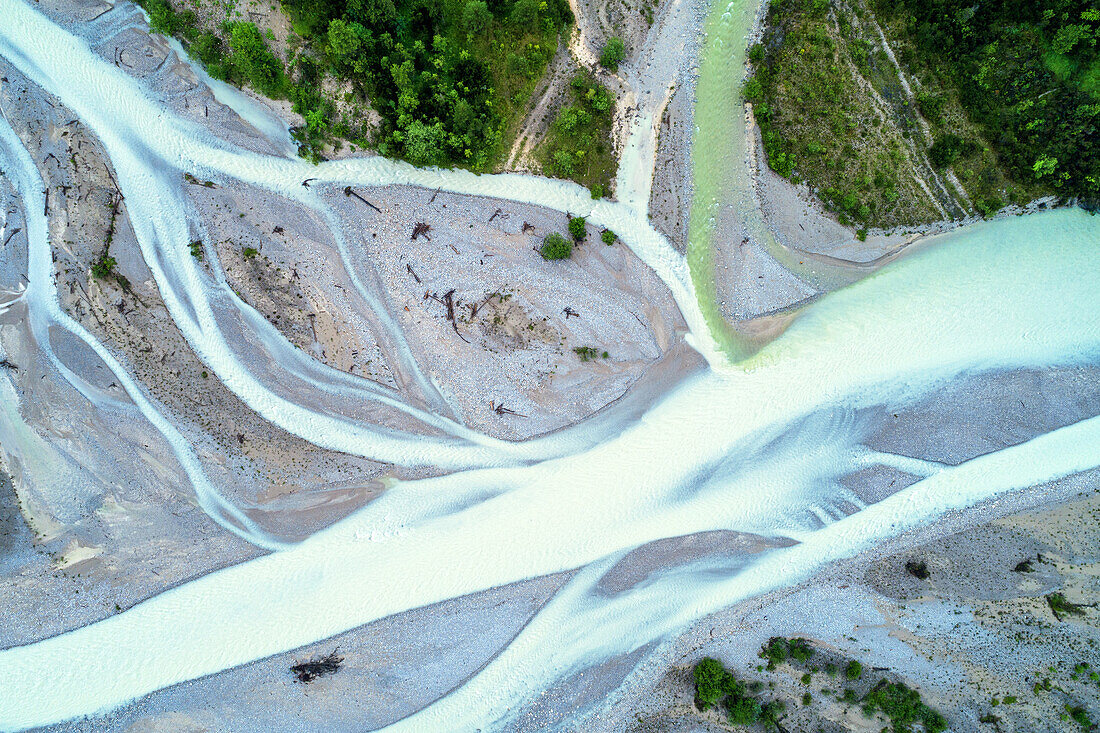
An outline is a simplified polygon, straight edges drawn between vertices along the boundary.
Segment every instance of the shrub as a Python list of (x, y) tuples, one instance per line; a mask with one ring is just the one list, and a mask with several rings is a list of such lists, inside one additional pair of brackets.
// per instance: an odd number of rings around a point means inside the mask
[(742, 696), (730, 697), (727, 703), (727, 709), (730, 723), (736, 725), (753, 725), (759, 721), (763, 712), (761, 704), (756, 699)]
[(777, 729), (779, 717), (784, 711), (786, 707), (782, 701), (774, 700), (765, 704), (761, 710), (760, 719), (768, 730)]
[(908, 572), (915, 577), (921, 580), (927, 580), (930, 574), (929, 573), (926, 562), (922, 560), (919, 561), (910, 559), (906, 562), (905, 567)]
[(543, 258), (547, 260), (559, 260), (571, 257), (573, 246), (563, 236), (555, 232), (550, 234), (545, 238), (539, 251)]
[(786, 661), (789, 654), (789, 645), (785, 639), (778, 637), (773, 637), (762, 649), (759, 656), (768, 660), (767, 668), (772, 671), (777, 665)]
[(586, 233), (586, 219), (583, 217), (571, 217), (568, 224), (569, 231), (574, 240), (579, 242), (585, 239)]
[(623, 41), (617, 37), (610, 37), (601, 52), (599, 61), (602, 66), (616, 72), (620, 63), (625, 57), (625, 47)]
[(705, 710), (717, 703), (725, 696), (726, 680), (728, 674), (720, 662), (712, 658), (705, 658), (695, 665), (693, 673), (696, 691), (695, 698), (700, 707)]
[(517, 0), (514, 5), (511, 12), (510, 19), (511, 23), (521, 28), (530, 29), (538, 25), (539, 0)]
[(755, 77), (750, 77), (745, 83), (742, 89), (742, 95), (746, 100), (755, 104), (763, 99), (763, 89), (759, 80)]
[(601, 232), (601, 239), (606, 245), (610, 246), (614, 244), (617, 238), (614, 232), (608, 229), (606, 229)]
[(920, 723), (927, 733), (939, 733), (946, 729), (946, 722), (941, 714), (921, 702), (920, 694), (901, 683), (891, 683), (884, 681), (878, 684), (867, 696), (864, 701), (864, 711), (870, 713), (880, 711), (888, 717), (895, 731), (911, 731), (913, 723)]
[(974, 144), (950, 133), (945, 133), (938, 136), (929, 149), (929, 160), (935, 168), (942, 168), (952, 165), (959, 157), (972, 151)]
[(1057, 618), (1067, 615), (1082, 615), (1084, 612), (1082, 606), (1068, 602), (1062, 593), (1054, 593), (1046, 596), (1047, 603)]
[(261, 33), (254, 24), (246, 22), (231, 23), (229, 44), (232, 52), (231, 62), (240, 71), (251, 86), (266, 96), (276, 98), (284, 97), (286, 93), (286, 84), (285, 73), (281, 62), (269, 50)]
[(944, 97), (924, 92), (918, 95), (917, 100), (918, 107), (920, 111), (932, 124), (937, 125), (942, 124), (942, 112), (944, 104)]
[(105, 279), (111, 276), (117, 263), (116, 259), (108, 256), (105, 252), (93, 265), (91, 271), (94, 278), (101, 279)]
[(588, 362), (600, 357), (607, 358), (608, 352), (604, 351), (602, 353), (593, 347), (587, 346), (583, 346), (581, 347), (575, 347), (573, 350), (578, 356), (582, 362)]
[(482, 30), (491, 22), (493, 17), (485, 0), (467, 0), (462, 12), (462, 21), (463, 27), (468, 34), (475, 34)]
[(790, 656), (798, 662), (804, 663), (810, 659), (814, 654), (813, 650), (805, 639), (799, 638), (791, 639), (788, 645)]

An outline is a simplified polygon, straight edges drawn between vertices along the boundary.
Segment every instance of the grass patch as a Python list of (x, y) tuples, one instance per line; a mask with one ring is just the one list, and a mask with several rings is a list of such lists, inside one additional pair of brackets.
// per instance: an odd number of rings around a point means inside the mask
[(615, 98), (612, 92), (600, 84), (588, 72), (580, 72), (570, 81), (569, 102), (560, 109), (545, 138), (540, 144), (536, 155), (542, 164), (545, 172), (557, 177), (571, 179), (595, 191), (608, 191), (617, 168), (617, 160), (611, 140), (611, 124)]

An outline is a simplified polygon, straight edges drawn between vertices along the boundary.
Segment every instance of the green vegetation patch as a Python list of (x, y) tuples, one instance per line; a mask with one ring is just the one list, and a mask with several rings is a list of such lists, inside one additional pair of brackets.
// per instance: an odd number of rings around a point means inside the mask
[(696, 690), (696, 703), (699, 708), (704, 710), (719, 704), (724, 705), (730, 724), (748, 726), (761, 723), (768, 729), (776, 728), (780, 717), (785, 709), (785, 704), (780, 701), (762, 702), (750, 693), (759, 690), (759, 685), (748, 685), (742, 683), (717, 660), (710, 658), (703, 658), (695, 667), (693, 673)]
[(539, 250), (543, 258), (547, 260), (557, 260), (566, 259), (572, 256), (573, 245), (564, 237), (560, 234), (555, 232), (548, 235), (544, 240)]
[(947, 729), (946, 722), (942, 715), (925, 704), (918, 692), (899, 682), (888, 682), (884, 680), (874, 687), (863, 700), (863, 710), (866, 715), (870, 716), (880, 712), (888, 718), (894, 733), (909, 733), (914, 730), (914, 725), (919, 725), (928, 733), (938, 733)]
[(1096, 84), (1099, 64), (1100, 12), (1094, 3), (1083, 0), (1037, 0), (1025, 3), (972, 3), (965, 0), (876, 0), (876, 8), (900, 40), (899, 53), (908, 67), (959, 100), (966, 113), (984, 132), (1002, 167), (1014, 181), (1036, 185), (1041, 192), (1080, 200), (1094, 207), (1100, 202), (1100, 92)]
[[(283, 5), (294, 25), (285, 65), (268, 47), (262, 31), (250, 23), (228, 21), (216, 29), (199, 29), (193, 11), (176, 12), (167, 0), (139, 0), (150, 14), (153, 30), (177, 36), (214, 77), (250, 86), (269, 97), (290, 99), (307, 124), (296, 132), (304, 156), (319, 161), (321, 146), (345, 140), (418, 165), (459, 166), (479, 171), (491, 170), (502, 156), (510, 129), (557, 47), (560, 32), (573, 21), (567, 0), (284, 0)], [(378, 114), (377, 125), (371, 123), (368, 107)]]
[[(742, 93), (752, 105), (769, 167), (785, 178), (808, 183), (842, 223), (859, 227), (909, 225), (973, 214), (990, 215), (1009, 204), (1023, 204), (1048, 193), (1096, 206), (1100, 192), (1100, 97), (1100, 64), (1096, 59), (1097, 21), (1085, 3), (1054, 0), (1023, 4), (974, 4), (961, 0), (889, 2), (885, 0), (771, 0), (764, 36), (748, 53), (754, 70)], [(883, 44), (880, 27), (894, 59)]]
[(554, 176), (571, 179), (594, 190), (605, 191), (609, 189), (617, 168), (617, 161), (611, 138), (611, 125), (615, 98), (613, 93), (598, 82), (587, 72), (579, 72), (570, 82), (570, 102), (560, 109), (545, 138), (540, 144), (537, 155), (547, 173)]

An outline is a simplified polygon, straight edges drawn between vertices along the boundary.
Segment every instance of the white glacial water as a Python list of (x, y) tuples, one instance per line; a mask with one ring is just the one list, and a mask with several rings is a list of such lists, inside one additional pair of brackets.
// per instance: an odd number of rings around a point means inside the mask
[[(966, 372), (1091, 362), (1100, 354), (1100, 220), (1069, 210), (972, 226), (816, 303), (782, 336), (745, 363), (723, 366), (709, 338), (683, 260), (633, 208), (592, 200), (580, 187), (526, 176), (477, 176), (457, 171), (424, 171), (381, 159), (339, 161), (316, 167), (230, 147), (157, 105), (137, 83), (20, 0), (0, 0), (0, 54), (72, 109), (102, 141), (114, 164), (143, 252), (173, 318), (202, 360), (259, 415), (315, 444), (382, 460), (462, 469), (441, 478), (399, 483), (363, 509), (294, 546), (183, 584), (105, 620), (40, 642), (0, 651), (0, 730), (18, 730), (105, 711), (150, 692), (310, 643), (399, 612), (548, 573), (582, 569), (493, 661), (457, 689), (388, 731), (496, 730), (535, 696), (569, 674), (667, 638), (686, 625), (738, 600), (799, 581), (821, 567), (960, 507), (1100, 465), (1100, 418), (1086, 420), (952, 467), (869, 451), (855, 410), (907, 404)], [(562, 434), (515, 445), (481, 436), (437, 416), (423, 415), (450, 435), (436, 440), (386, 431), (296, 405), (256, 375), (219, 326), (216, 310), (246, 308), (200, 277), (191, 257), (179, 188), (182, 171), (221, 180), (236, 178), (318, 207), (315, 195), (298, 184), (308, 176), (338, 185), (407, 183), (520, 200), (580, 213), (616, 231), (669, 285), (713, 369), (684, 382), (615, 435), (596, 440), (583, 424)], [(30, 221), (32, 310), (71, 331), (101, 354), (186, 467), (190, 448), (104, 348), (56, 307), (38, 173), (10, 127), (0, 126), (4, 173), (19, 189)], [(669, 569), (628, 591), (610, 595), (593, 589), (607, 568), (631, 549), (661, 538), (724, 529), (795, 539), (798, 545), (761, 554), (735, 572), (712, 561)], [(867, 506), (837, 482), (840, 477), (874, 463), (902, 467), (923, 479), (877, 504)], [(197, 470), (188, 473), (212, 513), (231, 512)]]

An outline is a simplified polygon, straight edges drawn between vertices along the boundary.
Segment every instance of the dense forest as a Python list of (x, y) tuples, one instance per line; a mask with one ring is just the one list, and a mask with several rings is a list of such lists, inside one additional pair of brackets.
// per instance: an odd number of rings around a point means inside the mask
[(1049, 0), (982, 3), (942, 0), (770, 0), (762, 39), (749, 50), (752, 72), (743, 93), (752, 104), (769, 166), (782, 176), (809, 184), (841, 220), (861, 228), (907, 226), (973, 214), (990, 215), (1010, 204), (1020, 205), (1047, 194), (1095, 208), (1100, 197), (1100, 62), (1096, 56), (1100, 11), (1078, 0)]
[[(895, 33), (902, 29), (911, 42), (902, 49), (902, 63), (937, 76), (944, 83), (953, 86), (972, 120), (980, 125), (1006, 168), (1016, 177), (1039, 179), (1062, 198), (1077, 198), (1095, 207), (1100, 197), (1100, 56), (1096, 45), (1100, 34), (1100, 5), (1082, 0), (1003, 0), (979, 4), (968, 0), (877, 0), (877, 10), (885, 21), (895, 21)], [(951, 138), (938, 139), (937, 162), (948, 164), (964, 151)]]
[[(463, 166), (478, 171), (489, 170), (500, 155), (506, 126), (523, 103), (556, 49), (559, 34), (573, 19), (566, 0), (286, 0), (282, 5), (291, 18), (295, 47), (286, 65), (271, 51), (263, 33), (252, 23), (227, 19), (218, 29), (199, 28), (194, 11), (174, 9), (168, 0), (139, 0), (150, 15), (152, 30), (177, 36), (213, 76), (240, 85), (247, 83), (265, 96), (289, 99), (307, 123), (296, 133), (305, 156), (318, 159), (322, 144), (340, 138), (419, 165)], [(357, 112), (370, 108), (380, 118), (375, 125), (367, 124), (367, 115), (337, 114), (337, 105), (358, 102)], [(336, 96), (323, 90), (326, 75), (332, 75), (345, 91)]]

